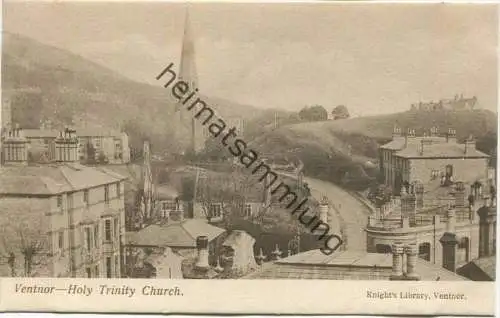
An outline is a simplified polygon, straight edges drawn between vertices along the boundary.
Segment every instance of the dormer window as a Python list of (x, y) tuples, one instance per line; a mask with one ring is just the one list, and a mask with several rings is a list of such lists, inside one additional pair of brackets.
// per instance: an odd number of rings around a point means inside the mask
[(62, 195), (58, 195), (57, 198), (57, 206), (58, 208), (62, 208)]

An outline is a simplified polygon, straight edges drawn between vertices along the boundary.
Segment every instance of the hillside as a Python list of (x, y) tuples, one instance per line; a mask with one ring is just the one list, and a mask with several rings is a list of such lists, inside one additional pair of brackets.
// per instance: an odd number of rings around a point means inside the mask
[[(90, 127), (101, 127), (126, 128), (131, 135), (131, 144), (139, 148), (143, 138), (151, 138), (153, 142), (164, 148), (173, 147), (176, 141), (169, 137), (173, 129), (173, 104), (170, 91), (161, 87), (135, 82), (111, 70), (64, 50), (43, 44), (27, 37), (3, 31), (2, 74), (2, 88), (4, 94), (11, 95), (13, 90), (17, 90), (16, 96), (27, 94), (18, 90), (36, 89), (42, 95), (32, 107), (41, 107), (41, 119), (50, 119), (59, 127), (73, 123), (77, 125), (85, 124)], [(228, 118), (238, 117), (251, 118), (259, 114), (259, 109), (246, 105), (242, 105), (218, 98), (200, 96), (214, 107), (221, 116)], [(20, 103), (28, 101), (33, 102), (30, 98), (17, 98)]]
[(495, 150), (497, 139), (497, 116), (489, 110), (459, 111), (458, 112), (446, 111), (427, 112), (421, 111), (411, 111), (387, 115), (364, 117), (343, 120), (301, 123), (285, 126), (264, 134), (253, 141), (252, 147), (261, 154), (269, 157), (278, 156), (296, 157), (301, 159), (305, 165), (307, 174), (346, 185), (366, 185), (377, 176), (377, 150), (379, 145), (390, 140), (395, 123), (404, 130), (411, 127), (419, 134), (433, 126), (439, 127), (443, 133), (452, 127), (456, 129), (458, 139), (462, 140), (471, 134), (477, 138), (477, 145), (479, 149), (488, 154)]

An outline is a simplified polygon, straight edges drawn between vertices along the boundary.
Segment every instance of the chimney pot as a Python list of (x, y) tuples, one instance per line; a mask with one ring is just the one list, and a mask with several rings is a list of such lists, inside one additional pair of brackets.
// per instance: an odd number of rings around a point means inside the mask
[(403, 258), (404, 246), (401, 242), (397, 242), (392, 245), (392, 254), (393, 258), (392, 271), (391, 280), (400, 280), (403, 275)]
[(407, 261), (406, 263), (407, 267), (406, 274), (407, 277), (413, 280), (420, 280), (420, 276), (418, 275), (416, 271), (418, 252), (418, 246), (417, 244), (413, 242), (414, 243), (409, 243), (405, 248), (405, 253), (407, 257)]
[(206, 236), (198, 236), (196, 239), (196, 245), (198, 253), (197, 261), (195, 267), (198, 269), (204, 269), (208, 270), (210, 266), (208, 262), (208, 237)]

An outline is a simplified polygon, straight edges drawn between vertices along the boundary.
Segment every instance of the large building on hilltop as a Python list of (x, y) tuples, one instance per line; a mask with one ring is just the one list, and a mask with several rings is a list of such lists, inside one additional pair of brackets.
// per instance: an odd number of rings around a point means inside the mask
[(411, 105), (411, 110), (428, 111), (451, 110), (455, 111), (464, 110), (472, 110), (478, 107), (478, 100), (476, 96), (469, 98), (464, 98), (463, 94), (460, 95), (456, 94), (453, 99), (442, 99), (438, 101), (422, 102), (416, 103)]
[(98, 277), (117, 278), (121, 276), (121, 268), (124, 261), (121, 256), (121, 248), (124, 238), (125, 217), (124, 212), (124, 177), (104, 168), (96, 168), (84, 166), (78, 163), (78, 140), (74, 132), (66, 131), (55, 139), (54, 151), (55, 163), (28, 163), (28, 149), (29, 141), (19, 129), (8, 131), (3, 141), (3, 163), (0, 169), (0, 223), (3, 229), (0, 246), (1, 254), (6, 255), (7, 261), (0, 264), (0, 276), (56, 277)]

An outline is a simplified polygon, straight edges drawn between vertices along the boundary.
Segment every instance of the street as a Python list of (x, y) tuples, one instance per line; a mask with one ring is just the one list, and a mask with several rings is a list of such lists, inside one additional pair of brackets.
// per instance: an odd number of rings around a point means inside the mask
[(346, 249), (358, 251), (366, 251), (366, 236), (364, 230), (367, 222), (367, 218), (370, 213), (367, 207), (360, 202), (348, 192), (336, 185), (332, 183), (308, 177), (303, 178), (310, 188), (312, 196), (319, 200), (324, 194), (328, 197), (330, 204), (329, 224), (333, 232), (337, 233), (342, 233)]

